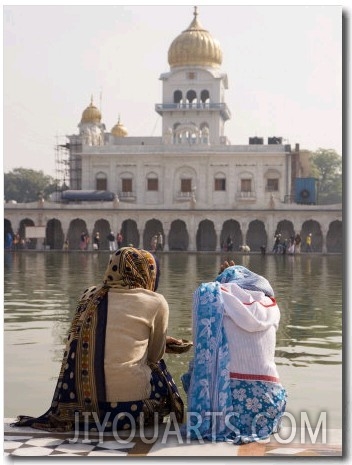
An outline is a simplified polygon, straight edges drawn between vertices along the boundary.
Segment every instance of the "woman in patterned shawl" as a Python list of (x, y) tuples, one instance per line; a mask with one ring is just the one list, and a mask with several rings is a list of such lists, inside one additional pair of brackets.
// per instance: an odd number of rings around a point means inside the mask
[(165, 416), (173, 412), (178, 422), (183, 422), (183, 403), (176, 386), (162, 359), (165, 351), (169, 308), (164, 296), (155, 292), (158, 284), (159, 270), (154, 256), (149, 252), (131, 247), (124, 247), (112, 254), (101, 285), (87, 288), (79, 300), (69, 333), (60, 373), (50, 409), (38, 418), (19, 416), (14, 426), (28, 426), (49, 431), (73, 431), (78, 426), (86, 431), (112, 431), (137, 427), (141, 423), (148, 425), (155, 421), (162, 422)]
[(265, 278), (254, 273), (242, 266), (229, 265), (226, 261), (214, 282), (200, 284), (194, 295), (193, 308), (193, 327), (194, 357), (190, 364), (188, 372), (181, 377), (188, 399), (188, 421), (182, 432), (189, 438), (202, 438), (214, 441), (225, 441), (240, 444), (251, 442), (266, 438), (276, 431), (286, 406), (286, 392), (281, 384), (274, 359), (276, 338), (280, 315), (271, 285)]

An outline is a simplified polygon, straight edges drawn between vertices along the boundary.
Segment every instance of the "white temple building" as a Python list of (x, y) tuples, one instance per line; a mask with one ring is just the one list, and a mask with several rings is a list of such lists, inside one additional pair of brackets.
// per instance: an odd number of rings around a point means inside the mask
[(216, 208), (231, 209), (244, 207), (267, 208), (275, 201), (282, 202), (291, 197), (291, 174), (292, 154), (290, 145), (282, 145), (282, 138), (270, 137), (266, 145), (261, 138), (252, 138), (250, 145), (232, 145), (225, 135), (225, 124), (232, 117), (226, 102), (226, 91), (228, 87), (228, 76), (221, 70), (222, 52), (219, 43), (201, 24), (195, 7), (194, 17), (188, 28), (175, 38), (168, 50), (169, 71), (160, 75), (162, 86), (162, 103), (155, 103), (155, 110), (162, 118), (162, 135), (158, 137), (128, 137), (128, 132), (120, 120), (107, 132), (100, 110), (92, 103), (83, 111), (78, 134), (69, 136), (70, 160), (70, 189), (107, 190), (115, 193), (121, 203), (120, 208), (188, 209), (196, 202), (198, 208)]
[[(130, 137), (120, 117), (108, 126), (93, 99), (82, 113), (77, 133), (67, 136), (68, 143), (60, 146), (65, 159), (67, 174), (65, 181), (69, 188), (66, 195), (78, 190), (82, 196), (67, 198), (66, 202), (46, 202), (40, 205), (42, 211), (40, 222), (46, 225), (52, 220), (47, 240), (52, 248), (61, 248), (64, 238), (68, 238), (72, 249), (78, 248), (79, 234), (83, 228), (92, 236), (98, 230), (103, 238), (108, 230), (122, 231), (126, 242), (148, 249), (152, 235), (161, 232), (164, 238), (165, 250), (219, 251), (228, 236), (232, 237), (236, 251), (243, 244), (249, 244), (252, 251), (259, 251), (263, 244), (269, 248), (277, 231), (288, 237), (298, 232), (303, 235), (311, 231), (320, 251), (338, 250), (342, 245), (341, 208), (317, 206), (314, 181), (302, 190), (302, 198), (297, 200), (296, 179), (306, 177), (303, 155), (297, 142), (294, 148), (283, 142), (283, 138), (272, 135), (266, 138), (251, 137), (246, 145), (234, 145), (226, 136), (226, 124), (231, 118), (231, 112), (226, 103), (226, 94), (229, 84), (228, 76), (222, 68), (222, 52), (220, 44), (202, 25), (195, 6), (192, 20), (188, 27), (173, 40), (168, 49), (169, 70), (160, 75), (162, 90), (161, 103), (155, 103), (155, 110), (162, 118), (162, 134), (158, 137)], [(97, 199), (93, 191), (106, 192), (106, 202)], [(37, 217), (31, 220), (35, 224), (39, 221)]]

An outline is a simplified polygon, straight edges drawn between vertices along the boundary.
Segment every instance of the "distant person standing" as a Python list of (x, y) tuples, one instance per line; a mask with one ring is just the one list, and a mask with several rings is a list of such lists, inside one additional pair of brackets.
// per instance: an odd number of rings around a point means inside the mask
[(109, 250), (112, 252), (116, 250), (116, 245), (114, 232), (112, 231), (110, 231), (110, 232), (107, 237), (107, 238), (109, 242)]
[(297, 254), (299, 254), (301, 251), (301, 245), (302, 241), (301, 237), (299, 233), (297, 233), (294, 240), (295, 245), (295, 249), (294, 253)]
[(9, 232), (7, 232), (5, 237), (5, 241), (4, 248), (10, 250), (12, 249), (13, 239), (12, 234)]
[(293, 255), (295, 251), (295, 239), (294, 235), (292, 235), (289, 240), (288, 243), (287, 253), (291, 255)]
[(117, 235), (116, 239), (117, 243), (117, 248), (120, 249), (122, 247), (123, 237), (121, 230)]
[(163, 251), (163, 237), (161, 232), (159, 232), (157, 238), (157, 243), (156, 250), (161, 251)]
[(14, 236), (13, 242), (13, 246), (14, 250), (18, 250), (20, 248), (20, 244), (21, 240), (19, 232), (17, 232)]
[(233, 241), (231, 237), (232, 236), (228, 236), (226, 243), (226, 247), (227, 251), (232, 251), (233, 249)]
[(157, 247), (157, 240), (158, 236), (156, 235), (154, 235), (151, 240), (151, 251), (154, 252), (156, 251)]
[(99, 250), (100, 248), (100, 236), (99, 232), (97, 232), (94, 237), (93, 242), (93, 249), (95, 250)]
[(80, 244), (79, 246), (81, 250), (87, 250), (89, 239), (88, 234), (86, 232), (82, 232), (80, 238)]
[(312, 243), (312, 233), (309, 233), (306, 238), (306, 252), (313, 252)]
[(276, 235), (275, 234), (274, 241), (274, 245), (272, 251), (273, 253), (277, 253), (279, 252), (279, 248), (281, 240), (281, 235), (280, 233)]

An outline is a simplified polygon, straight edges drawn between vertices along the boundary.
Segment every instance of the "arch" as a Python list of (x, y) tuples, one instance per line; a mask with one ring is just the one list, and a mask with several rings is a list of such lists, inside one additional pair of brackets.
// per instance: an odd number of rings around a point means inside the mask
[(35, 226), (35, 225), (34, 221), (28, 218), (25, 218), (21, 220), (19, 228), (19, 234), (22, 241), (22, 242), (21, 246), (26, 248), (31, 249), (36, 249), (37, 243), (37, 239), (35, 238), (26, 240), (25, 231), (26, 226)]
[(278, 221), (277, 227), (275, 233), (275, 237), (277, 234), (281, 234), (281, 241), (288, 240), (292, 237), (295, 236), (294, 226), (292, 222), (288, 220), (283, 220), (279, 222)]
[[(100, 219), (96, 221), (95, 220), (94, 229), (93, 227), (92, 237), (94, 237), (97, 232), (99, 232), (100, 240), (100, 250), (109, 250), (109, 242), (107, 237), (111, 230), (110, 222), (105, 219)], [(114, 231), (114, 235), (116, 236), (116, 234)]]
[(188, 102), (192, 104), (197, 98), (197, 95), (195, 91), (193, 90), (188, 90), (186, 96)]
[(264, 173), (264, 178), (268, 179), (271, 178), (280, 178), (281, 176), (281, 172), (276, 169), (272, 168), (268, 168)]
[(165, 237), (163, 227), (161, 221), (160, 221), (156, 219), (151, 219), (146, 222), (144, 230), (143, 239), (143, 248), (146, 250), (151, 250), (151, 241), (153, 236), (159, 234), (157, 233), (161, 233), (164, 239)]
[(95, 180), (96, 190), (107, 190), (107, 174), (103, 172), (97, 172), (95, 176)]
[(129, 219), (122, 221), (121, 229), (121, 233), (123, 237), (122, 246), (124, 247), (130, 245), (128, 244), (132, 244), (133, 246), (138, 248), (140, 245), (140, 235), (138, 229), (137, 224), (134, 220), (130, 219)]
[(61, 221), (55, 218), (48, 220), (46, 227), (46, 236), (45, 240), (47, 246), (49, 246), (51, 250), (60, 250), (63, 248), (64, 238), (64, 233), (62, 229)]
[(239, 250), (239, 248), (243, 243), (243, 237), (241, 229), (239, 222), (233, 219), (229, 219), (223, 223), (222, 230), (220, 236), (220, 242), (221, 250), (227, 250), (226, 244), (229, 237), (232, 239), (233, 246), (233, 250)]
[(216, 234), (214, 224), (211, 220), (206, 219), (201, 221), (198, 226), (196, 237), (196, 245), (197, 251), (216, 251)]
[(183, 96), (182, 92), (180, 90), (176, 90), (174, 93), (173, 100), (174, 98), (174, 103), (177, 103), (178, 104), (182, 102)]
[(302, 242), (302, 251), (305, 252), (306, 250), (306, 246), (305, 241), (308, 234), (311, 233), (312, 235), (312, 248), (314, 252), (322, 252), (322, 246), (323, 240), (321, 228), (319, 223), (315, 220), (308, 220), (303, 223), (301, 232)]
[(187, 229), (187, 226), (185, 222), (181, 220), (174, 220), (171, 224), (170, 230), (168, 238), (168, 245), (170, 251), (187, 251), (189, 243), (189, 237)]
[(200, 132), (199, 129), (196, 124), (192, 123), (188, 123), (186, 124), (180, 124), (174, 125), (174, 139), (176, 143), (187, 144), (193, 144), (198, 142)]
[(327, 234), (326, 241), (327, 252), (332, 253), (343, 253), (343, 238), (342, 225), (342, 221), (338, 220), (332, 221), (329, 226), (329, 229)]
[(260, 246), (267, 246), (267, 235), (263, 221), (258, 220), (254, 220), (249, 223), (249, 225), (246, 237), (246, 244), (250, 247), (251, 251), (260, 251)]
[(208, 90), (204, 89), (205, 90), (202, 90), (200, 95), (200, 99), (203, 104), (207, 102), (209, 102), (210, 98), (210, 95)]
[(146, 178), (153, 179), (158, 178), (158, 174), (156, 172), (152, 171), (151, 171), (146, 174)]
[(79, 250), (80, 241), (80, 237), (82, 232), (88, 233), (86, 223), (84, 220), (77, 218), (73, 220), (70, 223), (67, 234), (67, 238), (69, 242), (69, 250)]

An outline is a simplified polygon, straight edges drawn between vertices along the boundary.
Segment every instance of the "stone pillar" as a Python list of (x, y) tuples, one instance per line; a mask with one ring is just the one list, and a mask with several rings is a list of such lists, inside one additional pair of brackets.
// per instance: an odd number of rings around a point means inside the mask
[[(321, 226), (322, 238), (322, 253), (327, 253), (327, 234), (329, 229), (329, 225), (322, 224)], [(313, 245), (313, 251), (314, 249), (314, 243)]]
[(163, 225), (164, 237), (164, 243), (163, 250), (165, 251), (169, 251), (169, 247), (168, 238), (170, 230), (170, 224), (169, 222), (165, 222)]
[(194, 252), (197, 250), (196, 245), (196, 228), (194, 216), (193, 215), (190, 219), (188, 226), (189, 226), (188, 232), (189, 236), (189, 242), (188, 251), (193, 252)]
[[(142, 227), (138, 227), (138, 224), (137, 227), (139, 234), (139, 239), (140, 241), (139, 248), (144, 248), (144, 228)], [(150, 249), (150, 244), (147, 244), (146, 249)], [(133, 244), (135, 248), (137, 245), (137, 244)]]
[(242, 244), (239, 245), (245, 245), (247, 240), (248, 225), (248, 221), (246, 220), (240, 222), (241, 226), (242, 236)]
[(215, 225), (216, 239), (216, 247), (215, 251), (217, 252), (221, 252), (220, 238), (221, 236), (222, 226), (217, 224)]

